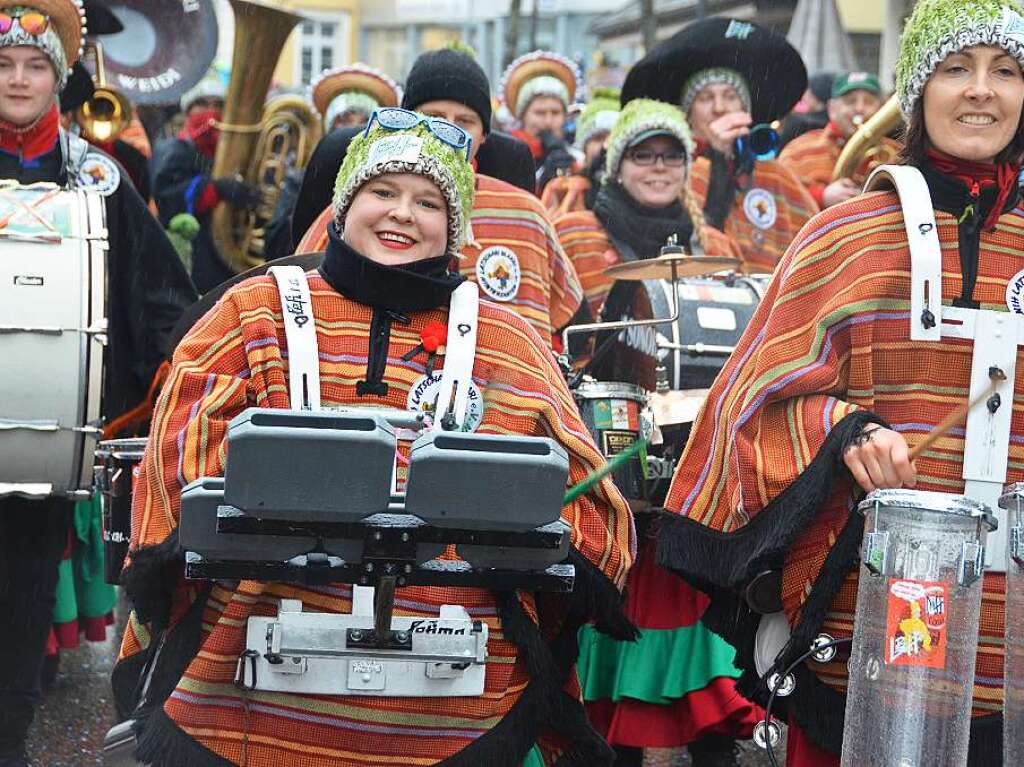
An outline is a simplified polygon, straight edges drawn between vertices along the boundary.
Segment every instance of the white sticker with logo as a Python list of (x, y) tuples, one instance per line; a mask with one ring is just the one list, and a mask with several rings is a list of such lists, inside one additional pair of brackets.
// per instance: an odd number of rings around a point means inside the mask
[(754, 30), (754, 26), (750, 23), (737, 20), (731, 20), (729, 25), (726, 30), (724, 37), (727, 39), (733, 39), (746, 40)]
[[(440, 391), (441, 371), (435, 371), (431, 374), (422, 376), (415, 381), (410, 389), (407, 399), (407, 409), (416, 412), (424, 413), (427, 428), (432, 427), (437, 407), (437, 401)], [(471, 383), (469, 390), (466, 418), (462, 431), (472, 432), (478, 428), (483, 419), (484, 405), (483, 398), (479, 388), (475, 383)]]
[(769, 191), (761, 188), (753, 188), (746, 195), (743, 206), (745, 214), (754, 225), (760, 229), (770, 229), (775, 223), (777, 219), (777, 209), (774, 197)]
[(97, 193), (103, 196), (108, 196), (116, 190), (120, 183), (120, 173), (116, 164), (104, 155), (90, 154), (81, 165), (78, 175), (78, 181), (81, 188)]
[(1007, 284), (1005, 296), (1007, 307), (1011, 312), (1024, 315), (1024, 269), (1012, 277)]
[(515, 253), (507, 247), (501, 246), (495, 246), (485, 249), (480, 255), (476, 264), (476, 281), (485, 294), (494, 301), (505, 302), (513, 300), (517, 295), (521, 279), (521, 273), (518, 259)]
[(423, 137), (402, 133), (381, 138), (371, 145), (369, 152), (368, 164), (371, 166), (394, 161), (410, 163), (415, 163), (419, 161), (424, 141)]

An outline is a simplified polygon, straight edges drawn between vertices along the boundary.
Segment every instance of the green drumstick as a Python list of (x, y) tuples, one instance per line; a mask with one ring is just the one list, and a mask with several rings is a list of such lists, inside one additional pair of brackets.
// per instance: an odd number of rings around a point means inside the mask
[(614, 456), (601, 468), (593, 472), (577, 484), (568, 490), (563, 499), (563, 506), (570, 503), (593, 488), (604, 476), (614, 471), (627, 461), (646, 448), (647, 444), (646, 440), (639, 439), (623, 451)]

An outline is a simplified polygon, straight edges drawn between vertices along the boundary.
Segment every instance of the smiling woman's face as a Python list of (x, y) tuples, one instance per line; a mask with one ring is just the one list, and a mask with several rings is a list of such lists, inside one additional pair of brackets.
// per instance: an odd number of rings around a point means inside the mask
[(933, 147), (953, 157), (976, 162), (990, 162), (1009, 145), (1019, 128), (1024, 100), (1024, 77), (1017, 62), (1001, 48), (990, 46), (975, 46), (949, 56), (940, 64), (925, 86), (922, 98), (926, 134)]
[(443, 255), (447, 247), (447, 205), (444, 197), (434, 182), (421, 174), (386, 174), (370, 180), (359, 189), (345, 217), (343, 240), (366, 258), (385, 265), (396, 266)]
[(653, 208), (661, 208), (671, 204), (679, 199), (686, 179), (686, 164), (667, 163), (663, 157), (657, 157), (652, 164), (639, 164), (634, 157), (638, 154), (668, 155), (685, 158), (685, 151), (678, 140), (670, 136), (658, 135), (649, 138), (625, 152), (619, 171), (619, 182), (630, 196), (641, 205)]

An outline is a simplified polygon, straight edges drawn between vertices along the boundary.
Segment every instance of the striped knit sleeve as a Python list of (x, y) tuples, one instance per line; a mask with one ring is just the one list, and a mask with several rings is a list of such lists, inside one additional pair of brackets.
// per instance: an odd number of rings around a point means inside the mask
[(548, 257), (550, 278), (550, 305), (549, 309), (552, 330), (557, 333), (568, 325), (577, 312), (584, 299), (584, 293), (580, 279), (572, 262), (562, 246), (549, 216), (543, 211), (537, 211), (543, 227), (544, 242)]
[[(852, 380), (871, 375), (872, 318), (883, 304), (885, 276), (861, 256), (866, 246), (836, 222), (850, 206), (840, 205), (816, 217), (784, 256), (753, 319), (714, 385), (693, 428), (684, 456), (679, 461), (666, 506), (714, 529), (726, 531), (744, 525), (790, 485), (807, 468), (836, 425), (853, 412), (874, 402), (870, 387), (853, 395)], [(856, 216), (839, 220), (857, 222)]]
[(185, 485), (199, 477), (223, 475), (225, 461), (224, 439), (229, 421), (256, 400), (250, 389), (251, 381), (239, 314), (229, 292), (184, 338), (175, 352), (169, 377), (155, 406), (150, 438), (145, 451), (133, 500), (132, 521), (132, 549), (161, 544), (177, 526), (180, 507), (180, 494)]

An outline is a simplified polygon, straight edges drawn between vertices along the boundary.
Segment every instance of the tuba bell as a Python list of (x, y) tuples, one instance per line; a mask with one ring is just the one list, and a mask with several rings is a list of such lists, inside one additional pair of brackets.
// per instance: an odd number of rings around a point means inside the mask
[(120, 135), (132, 120), (132, 106), (130, 101), (118, 90), (107, 84), (102, 44), (97, 41), (89, 41), (86, 46), (86, 57), (91, 52), (93, 56), (95, 74), (94, 75), (95, 88), (93, 96), (76, 110), (75, 119), (83, 135), (87, 140), (101, 142), (112, 141)]
[(836, 181), (845, 178), (852, 178), (866, 159), (875, 165), (885, 164), (895, 159), (895, 153), (889, 148), (882, 144), (882, 140), (902, 122), (902, 115), (897, 97), (894, 95), (870, 118), (860, 126), (844, 147), (834, 167), (832, 180)]
[[(221, 134), (215, 154), (212, 177), (238, 176), (266, 191), (261, 169), (267, 170), (259, 154), (260, 148), (281, 147), (281, 143), (265, 137), (268, 130), (281, 132), (278, 120), (266, 124), (264, 104), (280, 53), (294, 26), (303, 20), (302, 16), (250, 0), (230, 0), (235, 18), (235, 29), (232, 70), (225, 101)], [(234, 272), (238, 273), (262, 262), (262, 238), (253, 234), (258, 227), (252, 214), (234, 210), (229, 204), (221, 203), (213, 210), (211, 226), (213, 238), (221, 258)], [(264, 204), (255, 216), (265, 216), (267, 208)], [(288, 155), (290, 149), (284, 148), (280, 156)], [(311, 148), (315, 141), (311, 138), (307, 143)], [(270, 162), (277, 172), (276, 162)]]

